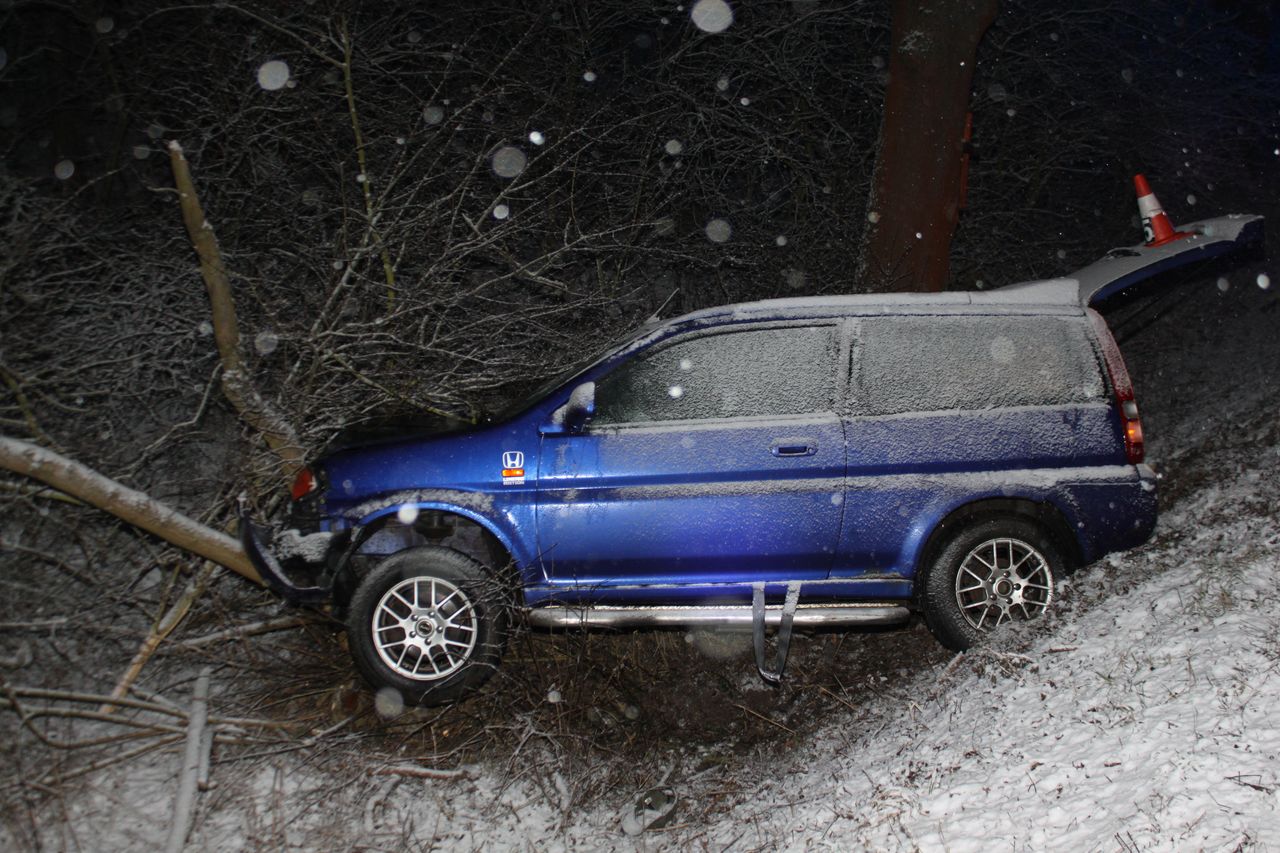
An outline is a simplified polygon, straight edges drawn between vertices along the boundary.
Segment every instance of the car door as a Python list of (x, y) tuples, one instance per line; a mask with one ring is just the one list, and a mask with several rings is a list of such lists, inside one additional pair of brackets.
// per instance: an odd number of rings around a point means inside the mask
[(845, 459), (843, 425), (835, 412), (841, 328), (834, 324), (738, 327), (691, 333), (658, 344), (596, 379), (596, 415), (580, 434), (545, 436), (539, 457), (538, 538), (542, 567), (548, 582), (569, 586), (668, 585), (825, 578), (829, 571), (842, 517)]

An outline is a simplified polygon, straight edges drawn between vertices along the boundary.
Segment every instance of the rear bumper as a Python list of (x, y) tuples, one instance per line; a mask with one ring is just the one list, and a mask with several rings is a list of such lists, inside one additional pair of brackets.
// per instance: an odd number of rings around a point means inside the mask
[(1154, 530), (1158, 514), (1157, 476), (1151, 466), (1140, 464), (1133, 468), (1133, 476), (1121, 482), (1084, 482), (1071, 485), (1071, 494), (1077, 509), (1076, 530), (1083, 564), (1091, 563), (1111, 553), (1137, 547), (1147, 542)]

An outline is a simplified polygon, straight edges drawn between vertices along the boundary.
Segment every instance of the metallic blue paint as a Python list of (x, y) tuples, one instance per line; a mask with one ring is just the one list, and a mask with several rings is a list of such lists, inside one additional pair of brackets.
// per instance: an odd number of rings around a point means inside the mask
[[(548, 580), (570, 580), (591, 587), (621, 583), (677, 581), (682, 583), (747, 582), (754, 580), (825, 579), (829, 573), (842, 516), (845, 457), (843, 426), (836, 414), (821, 416), (673, 422), (661, 425), (590, 428), (581, 435), (546, 437), (540, 456), (538, 530), (540, 551)], [(812, 455), (777, 456), (771, 450), (781, 441), (814, 447)]]
[[(331, 529), (376, 523), (407, 505), (456, 513), (480, 524), (508, 549), (521, 576), (525, 603), (688, 603), (700, 601), (749, 601), (752, 582), (768, 582), (770, 598), (780, 597), (788, 580), (803, 580), (802, 597), (810, 601), (908, 599), (927, 538), (950, 513), (976, 500), (1017, 498), (1055, 507), (1086, 560), (1145, 541), (1155, 521), (1155, 495), (1148, 469), (1127, 465), (1114, 407), (1104, 403), (870, 417), (828, 412), (805, 416), (592, 427), (573, 432), (552, 424), (552, 414), (580, 383), (599, 379), (643, 349), (686, 332), (735, 324), (892, 313), (856, 298), (833, 305), (801, 300), (768, 310), (770, 303), (701, 312), (640, 333), (504, 423), (337, 452), (320, 461), (327, 485), (322, 507)], [(1082, 315), (1079, 306), (1017, 306), (1004, 313)], [(504, 476), (504, 454), (523, 453), (523, 482)], [(952, 297), (938, 313), (992, 313), (991, 307), (962, 306)], [(813, 447), (813, 452), (781, 457), (772, 451), (780, 445)], [(904, 300), (911, 313), (930, 313), (927, 298)], [(847, 360), (852, 324), (845, 322), (841, 358)], [(375, 536), (364, 550), (383, 552)]]

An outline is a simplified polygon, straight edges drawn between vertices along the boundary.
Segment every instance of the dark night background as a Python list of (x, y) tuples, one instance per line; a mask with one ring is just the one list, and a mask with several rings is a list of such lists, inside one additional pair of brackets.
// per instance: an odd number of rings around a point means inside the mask
[[(221, 529), (229, 524), (241, 491), (265, 514), (288, 484), (277, 459), (224, 399), (206, 289), (180, 213), (167, 144), (181, 144), (230, 275), (251, 380), (314, 455), (343, 425), (395, 415), (473, 420), (661, 311), (664, 317), (712, 305), (772, 297), (856, 292), (890, 56), (888, 1), (742, 0), (724, 33), (701, 33), (676, 2), (300, 2), (187, 3), (0, 0), (0, 433), (54, 449)], [(1064, 274), (1142, 236), (1130, 180), (1144, 171), (1175, 223), (1236, 212), (1280, 214), (1280, 1), (1204, 0), (1173, 2), (1004, 0), (980, 45), (971, 99), (974, 133), (967, 200), (951, 248), (951, 289), (975, 289)], [(704, 709), (743, 708), (719, 661), (683, 663), (684, 641), (663, 636), (652, 649), (618, 638), (543, 639), (515, 650), (502, 696), (382, 732), (349, 684), (352, 674), (331, 625), (311, 625), (304, 639), (215, 659), (245, 685), (242, 712), (305, 721), (311, 732), (364, 712), (361, 748), (392, 757), (405, 749), (455, 759), (517, 751), (530, 738), (572, 737), (544, 705), (548, 682), (577, 672), (608, 701), (570, 721), (623, 763), (650, 758), (644, 737), (709, 742), (725, 733)], [(36, 648), (42, 684), (107, 691), (151, 627), (197, 570), (200, 561), (95, 510), (65, 504), (14, 475), (0, 482), (0, 609), (107, 627)], [(274, 599), (231, 576), (213, 580), (183, 628), (194, 635), (277, 614)], [(873, 636), (876, 673), (910, 659), (927, 668), (944, 659)], [(691, 726), (672, 736), (672, 717), (636, 683), (634, 673), (680, 685), (669, 702)], [(186, 651), (152, 666), (177, 681), (208, 653)], [(777, 725), (744, 717), (740, 745), (778, 737)], [(1254, 285), (1256, 268), (1233, 282), (1273, 313), (1277, 296)], [(611, 725), (640, 713), (641, 735)], [(1190, 326), (1180, 346), (1216, 333)]]

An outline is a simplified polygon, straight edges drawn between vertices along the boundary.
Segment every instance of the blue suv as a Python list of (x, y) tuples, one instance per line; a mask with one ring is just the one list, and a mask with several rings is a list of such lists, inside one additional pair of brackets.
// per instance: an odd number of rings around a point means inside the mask
[[(974, 293), (864, 295), (765, 301), (714, 308), (645, 327), (492, 423), (449, 433), (412, 435), (331, 453), (300, 473), (293, 489), (293, 525), (265, 545), (264, 531), (242, 524), (245, 548), (270, 584), (293, 601), (337, 600), (347, 605), (350, 650), (361, 673), (375, 686), (396, 688), (410, 704), (451, 702), (482, 683), (500, 663), (513, 616), (539, 627), (737, 626), (754, 632), (758, 668), (769, 680), (780, 678), (791, 630), (903, 623), (919, 611), (941, 644), (963, 650), (1001, 625), (1036, 618), (1052, 604), (1056, 585), (1070, 569), (1146, 541), (1157, 519), (1155, 476), (1143, 462), (1143, 435), (1130, 378), (1106, 323), (1087, 304), (1137, 279), (1139, 270), (1240, 241), (1247, 223), (1224, 220), (1175, 245), (1118, 250), (1075, 277)], [(766, 634), (775, 632), (776, 660), (766, 660)]]

